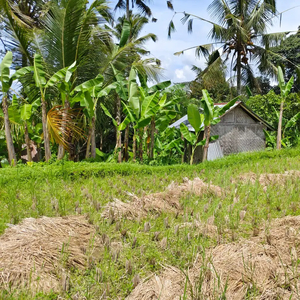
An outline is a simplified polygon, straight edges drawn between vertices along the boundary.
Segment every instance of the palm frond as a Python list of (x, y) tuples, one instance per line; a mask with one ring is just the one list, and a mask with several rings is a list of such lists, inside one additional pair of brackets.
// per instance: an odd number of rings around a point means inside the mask
[(84, 132), (81, 127), (78, 123), (79, 109), (65, 109), (60, 106), (56, 106), (47, 112), (47, 124), (50, 138), (52, 143), (56, 142), (55, 143), (63, 145), (63, 146), (68, 152), (71, 148), (71, 143), (69, 139), (71, 137), (76, 140), (81, 140), (84, 136)]

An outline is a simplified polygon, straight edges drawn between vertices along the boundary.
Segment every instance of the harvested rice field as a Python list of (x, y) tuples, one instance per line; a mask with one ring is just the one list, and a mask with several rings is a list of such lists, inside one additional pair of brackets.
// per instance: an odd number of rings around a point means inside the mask
[(194, 166), (176, 166), (154, 167), (128, 164), (68, 163), (0, 169), (0, 299), (123, 299), (132, 300), (269, 299), (300, 299), (300, 203), (299, 199), (300, 175), (300, 149), (238, 155)]

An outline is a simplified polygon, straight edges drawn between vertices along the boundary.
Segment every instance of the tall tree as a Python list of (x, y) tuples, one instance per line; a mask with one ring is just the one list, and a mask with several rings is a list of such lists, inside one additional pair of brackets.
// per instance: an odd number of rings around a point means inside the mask
[[(209, 11), (213, 20), (209, 20), (184, 12), (182, 21), (188, 23), (188, 31), (192, 33), (193, 27), (193, 22), (195, 19), (210, 23), (212, 27), (210, 34), (213, 43), (193, 47), (174, 53), (177, 55), (183, 54), (187, 50), (195, 48), (196, 57), (203, 55), (207, 58), (212, 52), (214, 59), (211, 63), (212, 65), (216, 62), (221, 60), (226, 61), (230, 60), (231, 70), (235, 72), (236, 83), (238, 94), (240, 94), (243, 80), (247, 82), (251, 78), (255, 78), (249, 62), (256, 63), (261, 70), (270, 70), (275, 74), (277, 69), (267, 58), (270, 51), (270, 47), (286, 37), (286, 33), (267, 33), (268, 26), (272, 25), (272, 20), (277, 13), (275, 0), (231, 0), (227, 1), (221, 0), (214, 0), (209, 6)], [(169, 36), (176, 29), (172, 19), (169, 26)]]
[(272, 53), (270, 55), (268, 59), (272, 62), (273, 65), (280, 65), (284, 70), (284, 75), (286, 81), (293, 76), (296, 80), (295, 85), (294, 83), (293, 89), (296, 93), (300, 91), (300, 72), (299, 68), (300, 64), (300, 58), (299, 54), (300, 50), (300, 27), (299, 25), (297, 33), (289, 36), (277, 46), (271, 48)]

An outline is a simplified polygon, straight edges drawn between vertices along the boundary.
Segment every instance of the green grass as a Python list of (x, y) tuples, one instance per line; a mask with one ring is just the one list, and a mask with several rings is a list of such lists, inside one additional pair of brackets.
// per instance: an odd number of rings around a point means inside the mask
[[(24, 218), (46, 216), (62, 216), (75, 214), (75, 208), (78, 203), (82, 214), (88, 214), (90, 221), (99, 228), (99, 234), (107, 234), (111, 240), (122, 243), (123, 247), (116, 260), (108, 248), (97, 263), (84, 271), (72, 270), (70, 289), (63, 297), (67, 299), (78, 293), (87, 299), (99, 299), (106, 289), (109, 299), (124, 299), (133, 288), (132, 278), (137, 274), (142, 278), (161, 269), (163, 264), (172, 265), (185, 271), (192, 263), (197, 253), (221, 243), (253, 235), (253, 231), (266, 219), (300, 214), (299, 199), (299, 180), (291, 180), (283, 187), (269, 186), (265, 192), (260, 185), (245, 185), (232, 182), (239, 175), (247, 172), (262, 173), (281, 173), (287, 170), (300, 170), (300, 149), (278, 151), (233, 155), (223, 159), (194, 166), (180, 165), (156, 167), (128, 164), (82, 163), (61, 162), (52, 164), (38, 164), (31, 166), (20, 166), (13, 168), (0, 169), (0, 233), (3, 233), (8, 223), (16, 224)], [(131, 201), (125, 190), (140, 196), (161, 191), (173, 181), (181, 183), (184, 176), (192, 179), (198, 177), (221, 187), (227, 191), (221, 197), (206, 195), (199, 197), (188, 195), (180, 200), (185, 212), (177, 217), (171, 212), (153, 216), (150, 212), (147, 217), (139, 222), (123, 219), (117, 224), (101, 218), (101, 212), (105, 205), (115, 197), (124, 201)], [(212, 238), (201, 233), (197, 228), (191, 227), (180, 228), (176, 233), (174, 229), (178, 225), (198, 219), (205, 223), (214, 214), (219, 238)], [(32, 299), (25, 290), (8, 291), (0, 288), (0, 299)], [(34, 299), (55, 299), (59, 296), (55, 294), (48, 295), (40, 294)], [(240, 221), (239, 212), (244, 209), (248, 210), (244, 222)], [(149, 232), (143, 232), (144, 222), (150, 222), (151, 228)], [(165, 236), (168, 242), (166, 249), (162, 249), (160, 242)], [(100, 269), (102, 274), (100, 282), (95, 282), (96, 274)], [(126, 228), (128, 234), (124, 239), (120, 232)], [(161, 232), (158, 241), (153, 238), (156, 231)], [(229, 210), (236, 196), (240, 200)], [(164, 221), (167, 217), (170, 227), (165, 228)], [(129, 260), (132, 269), (129, 273), (126, 269)], [(136, 238), (136, 245), (131, 246)]]

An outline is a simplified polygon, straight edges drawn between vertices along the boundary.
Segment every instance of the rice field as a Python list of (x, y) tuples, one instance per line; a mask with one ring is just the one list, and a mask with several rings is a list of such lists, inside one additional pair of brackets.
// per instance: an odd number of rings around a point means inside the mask
[(220, 160), (194, 166), (183, 165), (154, 167), (128, 164), (75, 163), (65, 162), (0, 169), (0, 299), (9, 299), (179, 299), (299, 299), (299, 246), (300, 212), (299, 193), (300, 171), (299, 149), (234, 155)]

